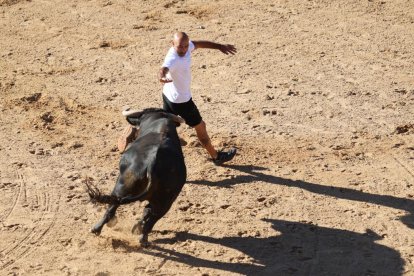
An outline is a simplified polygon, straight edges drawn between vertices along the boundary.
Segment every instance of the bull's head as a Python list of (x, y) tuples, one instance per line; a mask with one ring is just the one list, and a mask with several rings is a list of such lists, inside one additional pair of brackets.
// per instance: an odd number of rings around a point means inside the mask
[(184, 119), (171, 113), (169, 113), (162, 109), (156, 108), (150, 108), (144, 109), (143, 111), (133, 110), (129, 109), (131, 108), (126, 108), (122, 113), (126, 118), (126, 119), (131, 125), (138, 126), (140, 125), (142, 116), (149, 113), (162, 113), (162, 114), (165, 118), (169, 118), (175, 122), (176, 126), (180, 126), (180, 124), (185, 122)]

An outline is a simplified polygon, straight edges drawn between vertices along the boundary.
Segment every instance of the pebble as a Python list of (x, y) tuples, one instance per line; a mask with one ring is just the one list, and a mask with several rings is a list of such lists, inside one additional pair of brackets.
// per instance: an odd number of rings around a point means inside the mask
[(71, 149), (75, 149), (83, 147), (83, 144), (79, 142), (75, 142), (73, 143), (68, 147)]
[(250, 89), (245, 89), (240, 92), (235, 92), (238, 94), (248, 94), (252, 92), (252, 90)]
[(299, 92), (291, 90), (292, 89), (289, 89), (287, 95), (290, 96), (298, 96), (299, 94)]
[(102, 41), (99, 43), (99, 47), (101, 48), (110, 47), (110, 43), (106, 41)]
[(35, 150), (35, 155), (45, 155), (45, 152), (43, 148), (39, 148)]

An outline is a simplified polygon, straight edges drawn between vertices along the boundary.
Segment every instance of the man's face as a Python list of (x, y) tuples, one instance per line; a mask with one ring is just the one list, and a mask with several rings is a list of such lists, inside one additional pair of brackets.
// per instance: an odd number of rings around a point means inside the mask
[(184, 57), (188, 50), (189, 46), (189, 39), (184, 38), (180, 38), (180, 39), (175, 38), (173, 41), (173, 46), (175, 50), (180, 57)]

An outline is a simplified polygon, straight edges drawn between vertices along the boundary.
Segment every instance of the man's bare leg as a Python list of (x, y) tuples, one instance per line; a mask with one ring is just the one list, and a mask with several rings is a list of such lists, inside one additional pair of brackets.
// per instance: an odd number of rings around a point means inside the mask
[(196, 131), (199, 140), (203, 146), (208, 152), (212, 158), (214, 163), (217, 165), (220, 165), (231, 160), (232, 160), (236, 153), (236, 149), (234, 148), (233, 148), (226, 152), (224, 151), (216, 151), (212, 144), (210, 139), (207, 133), (205, 121), (201, 121), (201, 123), (194, 127)]
[(203, 121), (202, 120), (199, 124), (194, 127), (195, 130), (198, 138), (203, 147), (205, 148), (213, 159), (216, 159), (217, 155), (217, 152), (211, 143), (210, 137), (208, 135), (205, 122)]

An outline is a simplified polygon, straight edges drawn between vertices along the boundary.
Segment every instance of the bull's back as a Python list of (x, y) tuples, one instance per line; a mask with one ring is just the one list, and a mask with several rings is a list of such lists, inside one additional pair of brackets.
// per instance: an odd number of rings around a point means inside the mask
[(177, 141), (168, 138), (163, 141), (158, 149), (155, 161), (151, 175), (159, 179), (161, 185), (168, 188), (177, 187), (184, 185), (186, 178), (186, 168), (183, 154), (182, 152), (180, 143), (177, 135)]
[(118, 180), (117, 186), (119, 186), (118, 191), (121, 192), (118, 196), (126, 196), (123, 194), (138, 194), (145, 190), (150, 180), (152, 188), (145, 199), (147, 200), (155, 194), (162, 196), (169, 193), (178, 194), (186, 180), (186, 168), (183, 155), (177, 134), (171, 133), (172, 137), (167, 136), (163, 136), (158, 133), (147, 133), (136, 140), (121, 157), (120, 166), (120, 176)]

